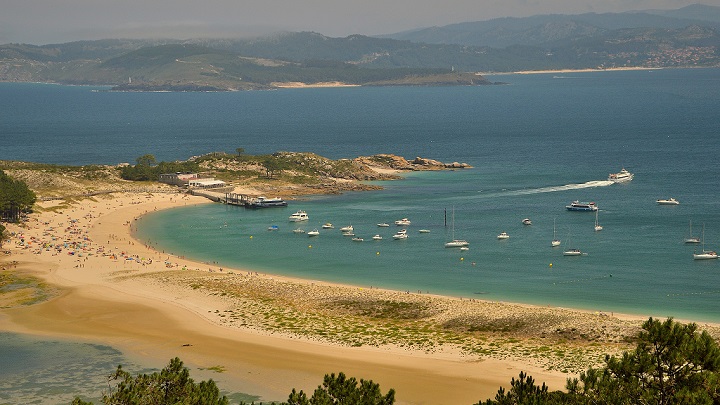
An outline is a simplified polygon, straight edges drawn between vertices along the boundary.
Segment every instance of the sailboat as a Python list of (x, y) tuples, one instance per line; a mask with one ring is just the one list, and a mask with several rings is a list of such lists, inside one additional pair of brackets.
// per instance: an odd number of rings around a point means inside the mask
[(696, 244), (700, 243), (700, 238), (696, 237), (692, 235), (692, 221), (690, 221), (689, 227), (689, 231), (688, 235), (684, 240), (685, 243), (689, 243)]
[(554, 218), (553, 233), (553, 239), (551, 243), (552, 248), (553, 247), (556, 247), (560, 245), (561, 244), (561, 240), (557, 239), (556, 232), (555, 220)]
[(461, 247), (465, 247), (469, 246), (469, 242), (465, 241), (466, 240), (455, 239), (454, 227), (454, 208), (453, 206), (452, 215), (452, 239), (450, 242), (446, 242), (445, 245), (446, 248)]
[[(566, 256), (579, 256), (583, 255), (583, 253), (580, 249), (576, 248), (569, 248), (563, 252), (563, 255)], [(568, 237), (568, 242), (570, 239), (568, 235)], [(568, 244), (569, 245), (570, 245), (569, 241)]]
[(604, 228), (600, 225), (599, 226), (598, 217), (599, 210), (595, 212), (596, 214), (594, 230), (596, 231), (600, 231)]
[(709, 251), (705, 250), (704, 239), (704, 225), (703, 223), (702, 238), (702, 249), (700, 253), (693, 252), (693, 259), (696, 260), (712, 259), (716, 259), (718, 258), (718, 254), (714, 251)]

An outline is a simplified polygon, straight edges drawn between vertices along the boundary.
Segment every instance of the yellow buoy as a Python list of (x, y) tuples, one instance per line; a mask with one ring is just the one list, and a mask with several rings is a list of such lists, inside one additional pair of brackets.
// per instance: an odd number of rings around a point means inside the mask
[(380, 252), (376, 252), (376, 255), (380, 255)]
[(310, 245), (307, 247), (311, 249), (312, 247), (312, 245)]
[(254, 237), (251, 235), (250, 238), (251, 239)]
[(462, 261), (464, 261), (464, 258), (462, 257), (459, 259)]
[(553, 267), (553, 263), (550, 263), (549, 266), (550, 267), (552, 268)]

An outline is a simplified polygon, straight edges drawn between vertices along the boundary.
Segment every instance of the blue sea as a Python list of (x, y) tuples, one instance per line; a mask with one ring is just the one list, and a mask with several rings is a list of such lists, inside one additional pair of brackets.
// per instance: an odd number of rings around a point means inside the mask
[[(720, 69), (685, 69), (490, 76), (505, 85), (475, 87), (333, 88), (227, 93), (114, 93), (106, 88), (0, 83), (1, 159), (67, 164), (113, 164), (132, 161), (147, 152), (166, 162), (215, 151), (233, 152), (240, 147), (250, 154), (290, 151), (312, 152), (335, 159), (383, 153), (469, 163), (473, 169), (436, 172), (414, 172), (397, 181), (379, 182), (384, 190), (304, 197), (281, 209), (250, 210), (218, 204), (184, 208), (149, 215), (140, 221), (137, 236), (161, 250), (227, 266), (327, 281), (474, 298), (677, 318), (703, 322), (720, 322), (720, 260), (693, 261), (694, 246), (682, 243), (691, 222), (696, 237), (704, 231), (706, 248), (720, 251), (720, 168), (717, 157), (720, 138)], [(597, 202), (602, 232), (594, 231), (595, 214), (567, 211), (564, 207), (574, 200)], [(406, 217), (411, 220), (408, 240), (393, 241), (394, 221)], [(636, 176), (628, 184), (611, 184), (606, 177), (624, 167)], [(311, 220), (301, 225), (288, 223), (287, 216), (300, 209), (307, 211)], [(468, 252), (442, 246), (453, 236), (470, 242)], [(338, 229), (349, 224), (365, 242), (353, 242)], [(573, 246), (587, 254), (580, 257), (563, 257), (562, 251)], [(680, 201), (680, 206), (658, 206), (655, 200), (672, 197)], [(314, 238), (292, 232), (296, 227), (322, 232)], [(552, 249), (553, 227), (563, 245)], [(503, 230), (511, 235), (505, 242), (495, 238)], [(334, 230), (319, 229), (326, 221), (335, 224)], [(534, 224), (524, 227), (521, 219), (530, 218)], [(390, 228), (377, 228), (379, 222), (390, 222)], [(385, 239), (373, 242), (372, 235), (381, 234)]]

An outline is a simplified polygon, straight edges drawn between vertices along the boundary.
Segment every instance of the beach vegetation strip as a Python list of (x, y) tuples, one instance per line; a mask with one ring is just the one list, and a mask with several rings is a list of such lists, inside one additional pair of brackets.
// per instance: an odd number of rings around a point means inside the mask
[(135, 273), (118, 279), (140, 278), (160, 289), (183, 289), (186, 293), (214, 297), (219, 308), (211, 312), (213, 321), (226, 326), (351, 347), (400, 348), (406, 351), (434, 354), (451, 353), (460, 355), (472, 361), (487, 358), (506, 360), (528, 360), (538, 367), (570, 373), (577, 373), (601, 364), (606, 354), (618, 354), (630, 348), (642, 322), (635, 320), (623, 320), (603, 314), (544, 307), (529, 307), (521, 305), (453, 298), (378, 289), (316, 283), (307, 281), (289, 281), (253, 273), (220, 274), (186, 270), (154, 273)]

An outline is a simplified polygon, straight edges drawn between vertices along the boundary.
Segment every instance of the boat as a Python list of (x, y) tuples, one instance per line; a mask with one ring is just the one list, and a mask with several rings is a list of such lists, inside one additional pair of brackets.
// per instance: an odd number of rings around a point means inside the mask
[(690, 221), (689, 227), (689, 231), (688, 236), (684, 239), (684, 243), (699, 244), (700, 242), (700, 238), (692, 235), (692, 221)]
[(389, 227), (390, 225), (386, 223), (378, 223), (377, 226), (380, 227)]
[(384, 238), (381, 235), (377, 234), (372, 237), (373, 240), (381, 240)]
[(276, 231), (280, 228), (276, 225), (272, 225), (268, 227), (268, 231)]
[(570, 211), (597, 211), (598, 207), (596, 206), (595, 202), (581, 202), (577, 200), (576, 200), (571, 203), (571, 204), (566, 206), (566, 209)]
[(574, 248), (564, 251), (563, 254), (565, 256), (580, 256), (583, 254), (580, 249)]
[(278, 197), (272, 198), (268, 198), (263, 196), (259, 196), (248, 205), (252, 208), (261, 208), (280, 207), (284, 207), (289, 204), (287, 202)]
[(342, 235), (345, 236), (352, 237), (356, 235), (352, 232), (343, 232)]
[[(566, 256), (579, 256), (583, 255), (583, 253), (580, 249), (576, 248), (568, 248), (567, 250), (563, 251), (563, 255)], [(570, 239), (568, 235), (568, 237), (568, 242)], [(568, 244), (569, 246), (569, 241)]]
[(557, 239), (556, 234), (556, 228), (555, 221), (554, 219), (553, 232), (553, 240), (551, 241), (551, 245), (552, 247), (556, 247), (560, 245), (561, 244), (561, 240)]
[(522, 224), (525, 225), (532, 225), (532, 221), (528, 218), (524, 218), (522, 221)]
[(352, 241), (360, 242), (364, 241), (364, 239), (359, 237), (354, 237), (353, 236)]
[(399, 231), (394, 235), (393, 234), (393, 239), (399, 240), (400, 239), (407, 239), (408, 236), (406, 231), (407, 230), (403, 229)]
[(340, 228), (340, 231), (344, 233), (349, 232), (353, 232), (354, 230), (353, 226), (351, 225), (350, 225)]
[(299, 222), (308, 220), (309, 218), (308, 214), (304, 211), (300, 210), (290, 216), (289, 217), (289, 221), (294, 222)]
[(701, 253), (694, 252), (693, 255), (693, 260), (697, 260), (718, 259), (718, 255), (715, 251), (711, 251), (705, 250), (704, 237), (704, 226), (703, 224), (702, 237), (702, 248), (700, 252)]
[(429, 233), (432, 231), (425, 229), (421, 229), (420, 228), (419, 233)]
[(598, 217), (599, 211), (595, 211), (596, 213), (595, 223), (594, 230), (596, 231), (600, 231), (604, 228), (600, 225), (599, 226)]
[(679, 201), (673, 198), (670, 198), (666, 199), (660, 199), (656, 200), (657, 204), (662, 205), (679, 205)]
[(447, 248), (462, 247), (464, 247), (469, 246), (469, 242), (465, 240), (457, 239), (455, 239), (454, 214), (454, 209), (453, 207), (452, 216), (452, 223), (451, 227), (452, 231), (452, 240), (448, 242), (446, 242), (444, 246)]
[(326, 223), (322, 225), (322, 228), (325, 229), (333, 229), (334, 227), (332, 223)]
[(501, 232), (501, 233), (497, 235), (497, 239), (504, 240), (504, 239), (508, 239), (511, 237), (505, 232)]
[(306, 233), (309, 237), (318, 236), (320, 234), (318, 230), (316, 229), (313, 230)]
[(302, 229), (298, 228), (296, 229), (295, 230), (294, 228), (293, 233), (301, 234), (306, 232)]
[(608, 181), (611, 181), (617, 183), (629, 182), (633, 179), (634, 175), (626, 170), (625, 168), (622, 168), (620, 172), (616, 173), (611, 173), (608, 177)]
[(468, 251), (469, 249), (469, 247), (468, 246), (467, 246), (460, 247), (460, 250), (463, 251)]
[(395, 225), (402, 226), (409, 226), (411, 223), (408, 218), (403, 218), (399, 220), (394, 221)]

